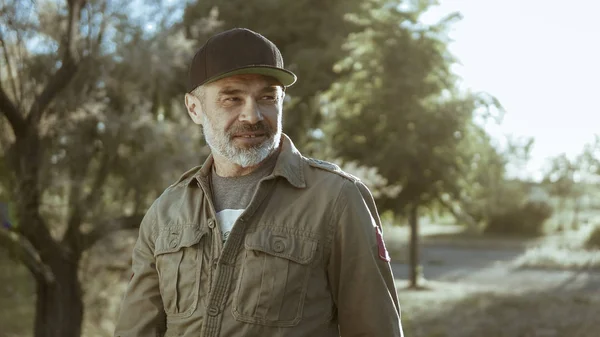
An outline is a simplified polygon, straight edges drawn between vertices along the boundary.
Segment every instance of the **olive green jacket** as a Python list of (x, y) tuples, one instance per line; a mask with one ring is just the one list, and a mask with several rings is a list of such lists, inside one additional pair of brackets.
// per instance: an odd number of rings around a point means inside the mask
[(250, 204), (235, 224), (227, 241), (223, 244), (212, 203), (209, 179), (212, 157), (201, 167), (187, 172), (155, 201), (142, 221), (138, 239), (133, 250), (133, 274), (124, 297), (115, 333), (118, 337), (214, 337), (219, 336), (317, 337), (342, 336), (403, 337), (398, 301), (388, 257), (381, 235), (379, 219), (372, 196), (364, 184), (342, 171), (335, 165), (303, 157), (285, 135), (273, 174), (261, 180)]

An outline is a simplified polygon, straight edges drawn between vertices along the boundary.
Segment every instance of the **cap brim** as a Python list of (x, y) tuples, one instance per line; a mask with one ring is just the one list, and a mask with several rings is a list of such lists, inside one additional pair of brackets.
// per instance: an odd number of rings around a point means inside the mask
[(207, 84), (224, 78), (236, 75), (247, 74), (255, 74), (268, 76), (276, 78), (280, 83), (286, 87), (293, 85), (297, 79), (296, 75), (290, 71), (283, 69), (270, 66), (249, 66), (247, 67), (239, 68), (216, 76), (209, 79), (202, 84)]

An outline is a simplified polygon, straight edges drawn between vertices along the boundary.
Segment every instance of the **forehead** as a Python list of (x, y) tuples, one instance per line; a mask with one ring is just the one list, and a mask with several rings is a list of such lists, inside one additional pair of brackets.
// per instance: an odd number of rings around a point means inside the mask
[(272, 88), (278, 90), (282, 89), (281, 83), (273, 77), (255, 74), (245, 74), (241, 75), (236, 75), (224, 78), (206, 85), (212, 92), (219, 92), (223, 90), (234, 88), (238, 90), (249, 91), (263, 90), (265, 89)]

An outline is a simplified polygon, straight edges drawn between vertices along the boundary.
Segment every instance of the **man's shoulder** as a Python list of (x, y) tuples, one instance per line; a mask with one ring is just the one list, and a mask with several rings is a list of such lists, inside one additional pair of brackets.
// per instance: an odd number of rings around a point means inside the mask
[[(203, 166), (197, 166), (190, 169), (184, 173), (175, 181), (162, 191), (156, 200), (156, 203), (163, 205), (172, 203), (182, 197), (185, 193), (185, 188), (189, 186), (198, 174), (202, 167)], [(197, 186), (196, 184), (191, 186)]]
[(318, 170), (323, 171), (327, 174), (332, 174), (339, 177), (349, 180), (355, 183), (360, 181), (360, 179), (345, 171), (340, 168), (337, 164), (330, 162), (318, 159), (305, 157), (305, 160), (309, 166)]
[(199, 165), (192, 168), (187, 171), (180, 176), (174, 183), (169, 186), (169, 188), (171, 188), (179, 186), (187, 186), (197, 173), (201, 170), (202, 166), (203, 165)]
[[(198, 187), (191, 182), (199, 172), (202, 166), (196, 166), (183, 173), (179, 178), (160, 193), (149, 208), (149, 213), (157, 215), (160, 214), (164, 215), (167, 214), (175, 214), (179, 213), (173, 209), (179, 209), (181, 202), (181, 198), (185, 198), (188, 192), (186, 188), (187, 186)], [(193, 193), (203, 193), (202, 189), (198, 188), (194, 188), (195, 192)]]

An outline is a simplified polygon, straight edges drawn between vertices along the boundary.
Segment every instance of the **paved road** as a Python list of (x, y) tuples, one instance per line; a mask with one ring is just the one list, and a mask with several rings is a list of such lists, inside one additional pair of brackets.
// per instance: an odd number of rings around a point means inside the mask
[[(422, 247), (421, 256), (424, 278), (430, 280), (478, 284), (510, 289), (515, 288), (525, 291), (539, 290), (552, 288), (559, 289), (581, 289), (600, 290), (600, 272), (529, 269), (516, 269), (511, 262), (523, 253), (524, 249), (513, 248), (507, 249), (488, 249), (461, 247), (456, 247), (449, 245), (429, 245)], [(407, 279), (409, 275), (409, 270), (407, 265), (403, 263), (392, 263), (393, 275), (398, 279)]]

